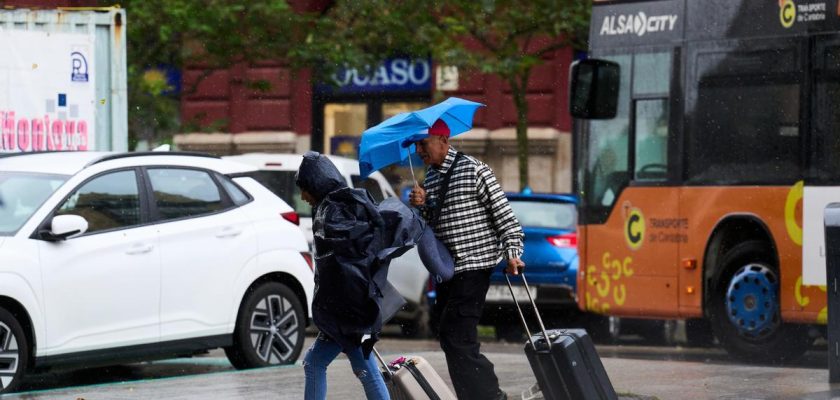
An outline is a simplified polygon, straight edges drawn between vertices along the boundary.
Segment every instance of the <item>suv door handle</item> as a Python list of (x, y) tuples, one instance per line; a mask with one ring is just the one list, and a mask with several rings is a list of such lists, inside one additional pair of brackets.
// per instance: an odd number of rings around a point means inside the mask
[(138, 243), (131, 246), (130, 247), (126, 254), (131, 255), (136, 255), (148, 253), (152, 251), (153, 247), (154, 246), (142, 243)]
[(231, 227), (225, 227), (220, 230), (216, 235), (216, 237), (221, 238), (235, 237), (242, 233), (242, 230), (237, 228)]

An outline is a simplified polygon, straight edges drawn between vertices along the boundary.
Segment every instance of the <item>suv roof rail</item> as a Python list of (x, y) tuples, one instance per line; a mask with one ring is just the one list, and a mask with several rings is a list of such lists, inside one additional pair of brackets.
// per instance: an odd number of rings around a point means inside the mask
[(220, 159), (222, 157), (206, 153), (186, 151), (143, 151), (141, 152), (127, 152), (105, 155), (88, 163), (86, 166), (87, 167), (103, 162), (113, 160), (125, 158), (147, 156), (189, 156)]

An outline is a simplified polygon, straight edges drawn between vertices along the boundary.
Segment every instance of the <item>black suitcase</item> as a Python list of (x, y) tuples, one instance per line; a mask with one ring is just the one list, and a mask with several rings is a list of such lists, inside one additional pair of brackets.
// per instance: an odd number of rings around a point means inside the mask
[(617, 400), (617, 395), (609, 379), (605, 369), (587, 332), (582, 329), (556, 329), (546, 331), (527, 284), (524, 274), (520, 274), (542, 331), (532, 336), (525, 320), (524, 315), (515, 297), (508, 275), (504, 274), (518, 310), (524, 327), (530, 339), (525, 345), (525, 352), (534, 373), (543, 396), (547, 400)]

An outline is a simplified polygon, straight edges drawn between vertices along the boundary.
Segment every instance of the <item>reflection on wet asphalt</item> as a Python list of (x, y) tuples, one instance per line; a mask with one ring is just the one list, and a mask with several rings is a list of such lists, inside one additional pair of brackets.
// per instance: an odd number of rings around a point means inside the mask
[(808, 368), (826, 369), (827, 364), (827, 353), (824, 348), (815, 347), (813, 350), (806, 352), (804, 356), (797, 360), (778, 363), (757, 363), (753, 364), (734, 359), (721, 348), (708, 348), (673, 346), (645, 346), (623, 345), (599, 345), (597, 349), (600, 356), (605, 357), (646, 360), (700, 362), (720, 364), (730, 364)]
[(190, 358), (182, 358), (132, 364), (84, 369), (59, 371), (36, 374), (25, 380), (20, 388), (20, 392), (35, 391), (75, 386), (106, 384), (120, 382), (146, 380), (229, 371), (235, 370), (221, 351), (217, 350), (208, 355)]
[[(698, 395), (683, 398), (831, 399), (840, 397), (840, 390), (827, 383), (827, 354), (824, 346), (819, 346), (797, 361), (779, 365), (746, 364), (733, 359), (720, 348), (642, 345), (629, 340), (613, 345), (598, 345), (598, 352), (608, 370), (616, 388), (644, 395), (655, 395), (662, 399), (673, 398), (674, 389), (691, 379)], [(234, 370), (220, 349), (207, 354), (196, 357), (79, 370), (50, 372), (33, 376), (25, 382), (21, 392), (7, 397), (27, 399), (92, 397), (95, 393), (100, 398), (114, 398), (115, 393), (125, 393), (124, 398), (141, 398), (146, 395), (170, 393), (168, 387), (187, 387), (191, 391), (209, 381), (221, 385), (235, 385), (222, 389), (228, 391), (255, 390), (252, 386), (263, 388), (279, 378), (302, 391), (302, 372), (299, 365), (263, 372), (242, 372)], [(488, 339), (482, 342), (482, 351), (491, 358), (502, 381), (514, 391), (532, 384), (534, 379), (523, 354), (523, 343), (498, 342)], [(378, 342), (377, 347), (383, 355), (422, 354), (438, 363), (442, 373), (445, 374), (445, 363), (438, 343), (433, 340), (409, 340), (390, 337)], [(333, 373), (349, 385), (350, 394), (355, 389), (353, 376), (341, 361)], [(755, 391), (731, 388), (743, 385), (755, 385)], [(261, 398), (249, 396), (238, 397), (225, 395), (224, 398)], [(297, 398), (289, 391), (287, 398)], [(313, 338), (308, 337), (304, 349)]]

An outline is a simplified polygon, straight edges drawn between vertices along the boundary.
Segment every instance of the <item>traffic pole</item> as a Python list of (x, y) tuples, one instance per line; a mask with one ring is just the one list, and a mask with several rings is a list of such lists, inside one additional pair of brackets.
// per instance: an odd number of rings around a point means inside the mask
[(840, 383), (840, 292), (838, 286), (840, 279), (840, 203), (829, 203), (824, 210), (825, 242), (827, 297), (827, 328), (829, 383)]

